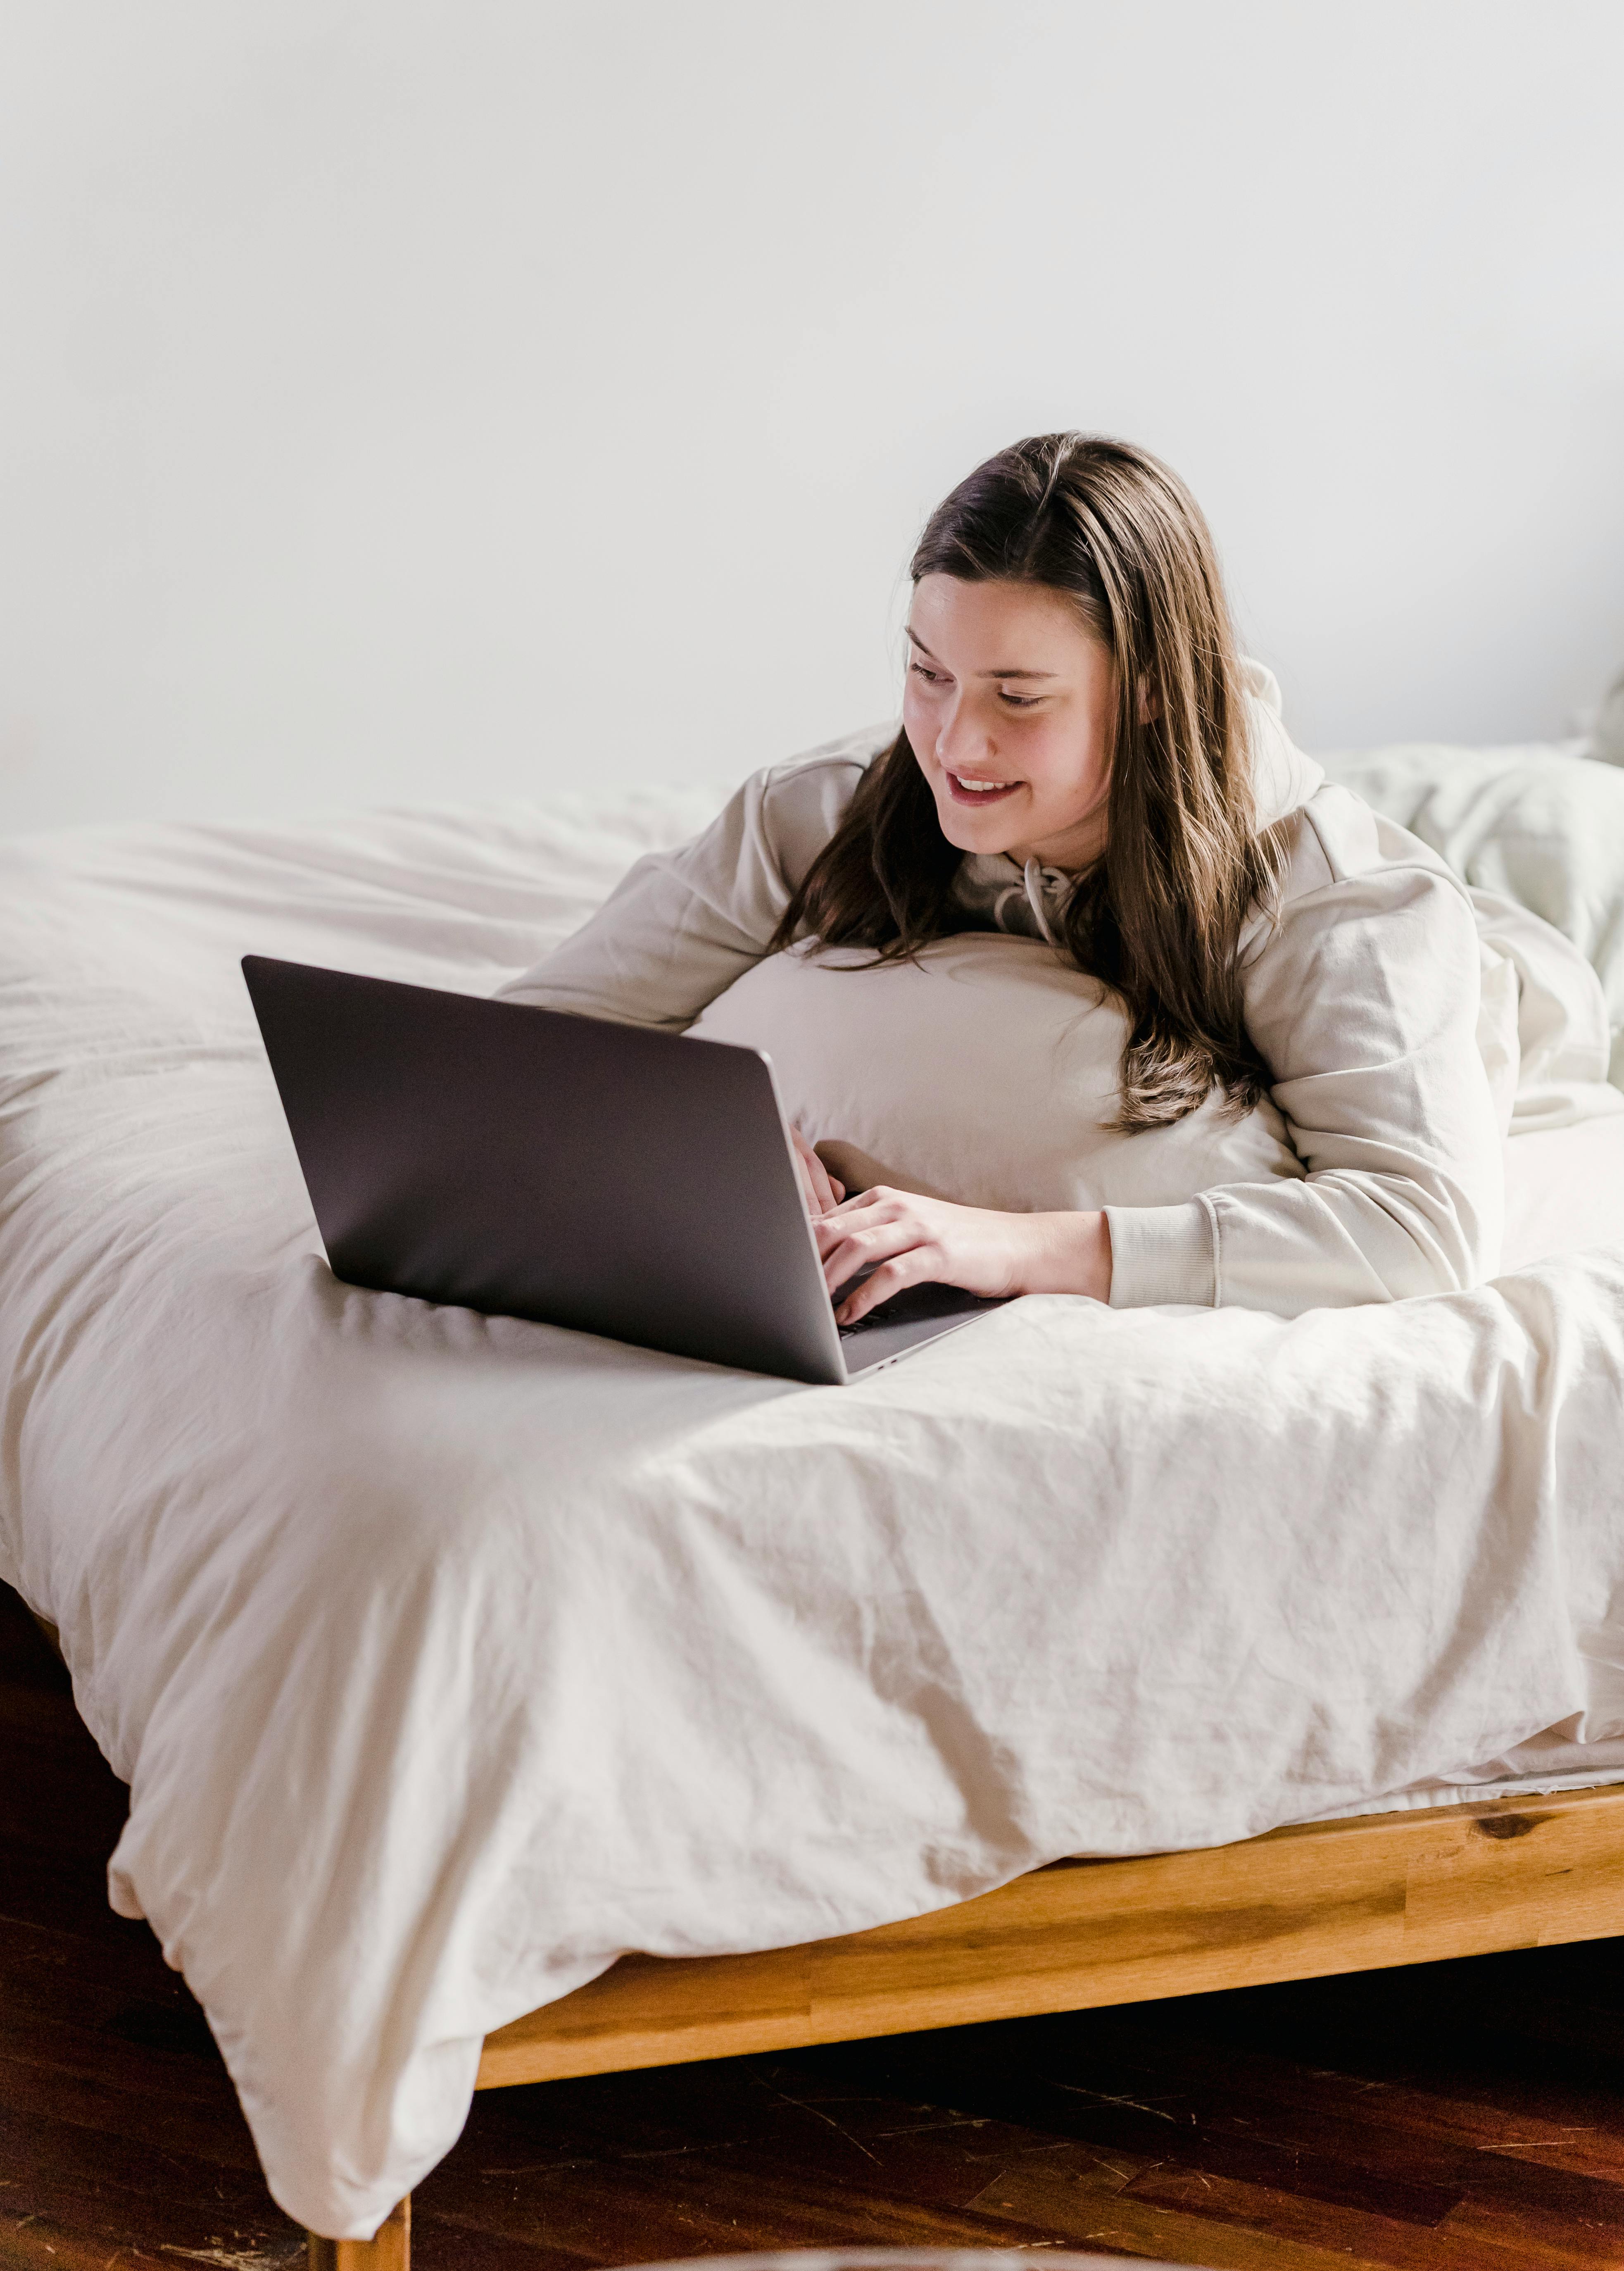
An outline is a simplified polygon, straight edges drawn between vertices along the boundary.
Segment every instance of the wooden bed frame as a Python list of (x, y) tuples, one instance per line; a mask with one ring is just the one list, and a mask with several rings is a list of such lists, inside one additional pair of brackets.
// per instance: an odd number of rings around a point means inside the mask
[[(1118, 1860), (1058, 1862), (984, 1895), (919, 1918), (784, 1950), (686, 1961), (626, 1955), (599, 1980), (487, 2037), (477, 2086), (493, 2088), (1335, 1974), (1624, 1933), (1624, 1785), (1531, 1798), (1504, 1798), (1282, 1829), (1227, 1847)], [(369, 2242), (309, 2238), (309, 2271), (409, 2271), (410, 2201), (406, 2200)]]
[[(1338, 1974), (1624, 1934), (1624, 1783), (1531, 1798), (1518, 1796), (1292, 1827), (1227, 1846), (1114, 1860), (1061, 1860), (964, 1903), (862, 1932), (746, 1955), (673, 1961), (629, 1954), (589, 1985), (487, 2036), (475, 2087), (495, 2088)], [(308, 2271), (410, 2271), (409, 2195), (367, 2242), (308, 2236)], [(59, 1657), (57, 1632), (37, 1614), (35, 1620)]]
[[(1228, 1846), (1114, 1860), (1057, 1862), (961, 1904), (866, 1932), (754, 1955), (674, 1961), (629, 1954), (597, 1980), (486, 2037), (475, 2087), (495, 2088), (1338, 1974), (1624, 1934), (1624, 1783), (1532, 1798), (1518, 1796), (1292, 1827)], [(368, 2242), (308, 2236), (309, 2271), (410, 2271), (409, 2195)], [(59, 1657), (56, 1628), (34, 1618)]]

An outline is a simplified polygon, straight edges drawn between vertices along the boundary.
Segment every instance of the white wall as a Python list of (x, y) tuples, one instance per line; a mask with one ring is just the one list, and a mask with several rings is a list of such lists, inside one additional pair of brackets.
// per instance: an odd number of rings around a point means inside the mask
[(844, 0), (536, 4), (534, 0), (5, 0), (0, 76), (0, 825), (533, 792), (564, 780), (733, 774), (890, 710), (900, 573), (924, 512), (979, 458), (1024, 432), (1076, 423), (1140, 438), (1189, 477), (1219, 532), (1249, 644), (1280, 669), (1298, 735), (1312, 747), (1402, 736), (1504, 740), (1562, 732), (1624, 657), (1624, 12), (1614, 0)]

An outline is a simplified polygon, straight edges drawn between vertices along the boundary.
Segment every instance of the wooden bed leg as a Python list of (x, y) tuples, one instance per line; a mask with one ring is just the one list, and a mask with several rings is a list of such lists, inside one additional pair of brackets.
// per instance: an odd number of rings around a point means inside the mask
[(332, 2240), (310, 2232), (308, 2236), (308, 2271), (410, 2271), (410, 2195), (398, 2203), (370, 2241), (350, 2239)]

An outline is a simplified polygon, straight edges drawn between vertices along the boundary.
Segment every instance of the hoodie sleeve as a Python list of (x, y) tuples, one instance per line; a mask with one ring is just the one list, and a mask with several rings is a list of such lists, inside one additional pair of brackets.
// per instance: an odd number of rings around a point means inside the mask
[(1304, 1180), (1218, 1188), (1180, 1207), (1108, 1210), (1114, 1247), (1113, 1307), (1175, 1301), (1257, 1308), (1283, 1315), (1471, 1287), (1497, 1268), (1503, 1210), (1503, 1172), (1497, 1113), (1477, 1041), (1481, 965), (1476, 919), (1466, 890), (1427, 847), (1339, 788), (1323, 788), (1303, 808), (1278, 920), (1252, 949), (1245, 968), (1245, 1011), (1248, 1031), (1272, 1076), (1272, 1093), (1307, 1172)]
[(681, 1031), (764, 954), (793, 892), (843, 817), (871, 751), (846, 748), (758, 772), (745, 782), (709, 829), (688, 846), (647, 856), (631, 868), (600, 909), (577, 932), (523, 976), (499, 988), (500, 998), (629, 1024)]

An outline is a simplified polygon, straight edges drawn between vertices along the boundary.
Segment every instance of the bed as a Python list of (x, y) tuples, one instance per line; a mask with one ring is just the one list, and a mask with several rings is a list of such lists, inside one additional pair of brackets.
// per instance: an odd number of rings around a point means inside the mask
[[(477, 2086), (1617, 1931), (1624, 1878), (1624, 1115), (1607, 1110), (1513, 1137), (1508, 1271), (1476, 1293), (1294, 1320), (1029, 1299), (855, 1389), (815, 1391), (340, 1286), (326, 1272), (239, 984), (237, 955), (266, 951), (484, 994), (578, 921), (639, 849), (691, 832), (719, 800), (701, 791), (527, 808), (335, 816), (294, 828), (128, 828), (8, 845), (0, 925), (0, 1366), (6, 1385), (0, 1572), (59, 1633), (82, 1714), (132, 1797), (108, 1888), (123, 1913), (145, 1916), (205, 2004), (278, 2198), (332, 2261), (402, 2260), (409, 2188), (450, 2148)], [(1340, 772), (1481, 881), (1551, 915), (1590, 954), (1624, 1024), (1624, 777), (1563, 751), (1404, 752), (1346, 761)]]

